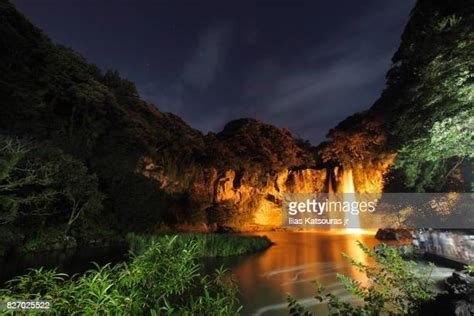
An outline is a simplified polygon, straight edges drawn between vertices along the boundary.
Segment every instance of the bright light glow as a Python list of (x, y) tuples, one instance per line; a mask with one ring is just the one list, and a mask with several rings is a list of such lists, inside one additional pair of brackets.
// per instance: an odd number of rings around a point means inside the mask
[[(344, 201), (347, 201), (351, 203), (356, 201), (355, 193), (355, 189), (353, 179), (352, 168), (344, 168), (342, 178), (342, 190), (344, 198)], [(348, 221), (348, 225), (352, 228), (348, 228), (347, 231), (354, 233), (358, 233), (360, 229), (360, 225), (359, 214), (353, 216), (350, 212), (346, 214)]]

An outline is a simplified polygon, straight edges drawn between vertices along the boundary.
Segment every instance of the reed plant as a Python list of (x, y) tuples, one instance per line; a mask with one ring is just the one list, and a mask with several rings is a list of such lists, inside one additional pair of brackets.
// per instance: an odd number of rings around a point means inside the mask
[[(0, 300), (6, 301), (17, 300), (49, 300), (53, 304), (49, 314), (57, 315), (238, 315), (240, 308), (237, 296), (238, 290), (234, 281), (224, 269), (218, 269), (212, 276), (202, 275), (198, 261), (202, 245), (192, 238), (184, 240), (178, 236), (163, 236), (149, 242), (140, 252), (133, 255), (131, 261), (113, 265), (96, 266), (82, 275), (69, 276), (54, 270), (35, 269), (24, 275), (16, 277), (7, 283), (6, 288), (0, 290)], [(31, 311), (32, 315), (44, 313)]]
[[(197, 254), (202, 257), (221, 257), (247, 254), (262, 250), (269, 247), (273, 244), (267, 236), (257, 236), (230, 234), (198, 233), (181, 233), (176, 235), (176, 245), (182, 247), (190, 243), (194, 244), (197, 249)], [(145, 235), (130, 233), (125, 238), (132, 253), (138, 254), (142, 253), (147, 249), (149, 245), (155, 242), (159, 242), (163, 238), (168, 238), (166, 234), (150, 235)]]

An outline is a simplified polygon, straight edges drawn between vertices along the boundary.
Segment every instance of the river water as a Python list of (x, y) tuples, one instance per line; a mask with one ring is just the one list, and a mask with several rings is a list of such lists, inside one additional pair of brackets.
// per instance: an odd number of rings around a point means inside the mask
[(275, 244), (265, 251), (248, 256), (236, 258), (227, 258), (220, 262), (229, 267), (239, 285), (241, 293), (241, 303), (244, 307), (242, 311), (242, 315), (288, 315), (287, 303), (286, 299), (288, 292), (315, 315), (323, 315), (327, 314), (327, 308), (314, 299), (315, 288), (311, 281), (318, 280), (323, 284), (326, 289), (347, 299), (351, 299), (337, 278), (335, 273), (342, 273), (362, 281), (364, 277), (341, 256), (341, 251), (362, 262), (367, 262), (364, 254), (356, 244), (357, 239), (373, 247), (379, 242), (373, 237), (375, 233), (365, 234), (348, 234), (326, 231), (321, 232), (273, 232), (259, 233), (270, 238)]
[[(372, 248), (379, 243), (374, 237), (375, 232), (343, 233), (325, 231), (323, 232), (274, 232), (264, 233), (260, 235), (266, 235), (276, 244), (264, 251), (250, 256), (235, 258), (228, 258), (224, 262), (231, 270), (240, 287), (241, 295), (241, 302), (244, 307), (242, 311), (242, 315), (288, 315), (287, 303), (286, 299), (288, 292), (315, 315), (327, 315), (327, 307), (323, 304), (319, 304), (313, 297), (315, 293), (315, 288), (311, 281), (319, 280), (327, 290), (339, 295), (347, 301), (354, 301), (352, 297), (347, 293), (336, 277), (336, 273), (341, 273), (366, 283), (366, 278), (352, 266), (341, 256), (341, 251), (361, 262), (368, 263), (366, 256), (356, 244), (357, 239), (362, 241)], [(440, 280), (452, 274), (452, 269), (439, 268), (434, 272), (433, 277)]]

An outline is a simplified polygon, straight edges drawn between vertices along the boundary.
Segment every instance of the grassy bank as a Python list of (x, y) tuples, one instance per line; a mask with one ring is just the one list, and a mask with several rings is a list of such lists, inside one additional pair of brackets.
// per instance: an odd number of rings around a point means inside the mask
[[(202, 257), (220, 257), (246, 254), (256, 252), (270, 247), (273, 243), (265, 236), (247, 236), (231, 234), (217, 234), (195, 233), (181, 233), (175, 236), (175, 246), (182, 247), (192, 242), (196, 246), (198, 255)], [(152, 243), (160, 242), (163, 238), (167, 238), (166, 234), (156, 235), (142, 235), (130, 233), (126, 236), (126, 240), (132, 253), (137, 254), (142, 254)]]
[(202, 275), (198, 261), (201, 254), (202, 245), (192, 238), (184, 240), (178, 236), (164, 236), (148, 242), (146, 247), (140, 249), (140, 253), (133, 256), (130, 262), (113, 265), (98, 266), (82, 275), (69, 276), (61, 273), (41, 269), (31, 270), (29, 274), (17, 277), (7, 284), (7, 288), (0, 290), (0, 300), (49, 300), (53, 303), (51, 313), (55, 315), (159, 315), (167, 314), (188, 315), (208, 315), (212, 314), (225, 315), (236, 315), (240, 309), (236, 295), (238, 290), (236, 284), (224, 270), (217, 270), (213, 276)]
[(214, 234), (185, 233), (176, 235), (145, 235), (129, 234), (126, 239), (130, 247), (131, 261), (113, 265), (98, 266), (81, 275), (70, 276), (53, 270), (35, 269), (23, 276), (19, 276), (8, 282), (6, 288), (0, 290), (0, 301), (25, 300), (51, 300), (53, 315), (159, 315), (167, 314), (180, 315), (237, 315), (240, 307), (237, 297), (238, 289), (231, 276), (222, 269), (218, 270), (211, 276), (202, 274), (198, 258), (206, 256), (227, 256), (244, 254), (268, 248), (272, 243), (267, 237)]

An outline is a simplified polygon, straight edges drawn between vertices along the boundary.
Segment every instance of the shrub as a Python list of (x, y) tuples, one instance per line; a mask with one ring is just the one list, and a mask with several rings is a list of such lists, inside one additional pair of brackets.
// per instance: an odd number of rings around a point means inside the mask
[[(99, 190), (99, 183), (96, 175), (90, 173), (87, 167), (79, 160), (54, 147), (49, 147), (43, 143), (36, 144), (31, 140), (0, 134), (0, 226), (3, 234), (7, 231), (15, 231), (19, 234), (24, 234), (26, 243), (25, 248), (32, 250), (43, 250), (49, 248), (49, 244), (80, 235), (80, 226), (86, 223), (92, 224), (99, 216), (103, 207), (102, 203), (104, 196)], [(7, 249), (13, 246), (17, 247), (20, 243), (12, 244), (8, 239), (0, 238), (0, 249)]]
[(467, 272), (468, 272), (469, 275), (474, 277), (474, 265), (469, 265), (465, 267)]
[(0, 300), (49, 300), (53, 303), (51, 313), (55, 315), (133, 315), (148, 314), (152, 315), (163, 314), (192, 315), (196, 314), (205, 315), (213, 314), (224, 315), (237, 315), (240, 309), (237, 298), (237, 288), (235, 283), (223, 269), (217, 270), (213, 276), (202, 276), (197, 262), (198, 245), (195, 241), (179, 242), (177, 236), (171, 237), (167, 236), (152, 242), (142, 254), (133, 257), (130, 263), (124, 263), (113, 265), (98, 266), (82, 275), (69, 276), (52, 270), (32, 269), (29, 274), (17, 277), (7, 283), (7, 288), (0, 290)]

